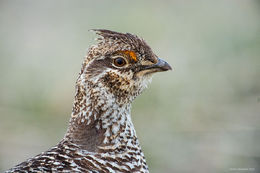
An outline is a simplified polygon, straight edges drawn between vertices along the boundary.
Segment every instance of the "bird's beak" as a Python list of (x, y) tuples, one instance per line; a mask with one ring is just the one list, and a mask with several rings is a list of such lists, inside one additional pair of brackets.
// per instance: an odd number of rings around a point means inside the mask
[(152, 70), (150, 71), (155, 72), (165, 71), (172, 70), (171, 66), (165, 61), (159, 58), (157, 58), (157, 62), (156, 64), (148, 65), (143, 68), (143, 70), (150, 70), (148, 71)]

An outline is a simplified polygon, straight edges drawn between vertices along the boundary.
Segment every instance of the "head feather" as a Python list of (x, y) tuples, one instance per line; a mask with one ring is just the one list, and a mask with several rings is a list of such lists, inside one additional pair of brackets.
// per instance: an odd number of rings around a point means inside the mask
[(97, 38), (98, 42), (98, 44), (105, 44), (109, 46), (113, 47), (117, 45), (121, 44), (120, 48), (123, 50), (131, 50), (136, 51), (141, 54), (151, 52), (151, 49), (145, 41), (141, 38), (135, 35), (128, 33), (122, 33), (104, 29), (95, 29), (91, 30), (93, 31), (98, 35), (101, 37)]
[(135, 35), (128, 33), (122, 33), (104, 29), (94, 29), (90, 30), (93, 31), (99, 36), (97, 39), (97, 44), (90, 47), (85, 59), (82, 70), (84, 70), (84, 69), (89, 62), (97, 58), (101, 58), (108, 55), (114, 54), (115, 52), (124, 51), (132, 51), (134, 52), (136, 56), (134, 59), (145, 59), (153, 61), (156, 56), (146, 42), (141, 38)]

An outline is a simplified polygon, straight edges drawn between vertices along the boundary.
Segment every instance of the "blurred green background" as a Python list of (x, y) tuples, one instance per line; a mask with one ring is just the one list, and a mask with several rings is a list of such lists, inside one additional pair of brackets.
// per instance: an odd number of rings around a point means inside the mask
[(155, 75), (152, 83), (147, 91), (142, 94), (133, 104), (132, 117), (151, 172), (208, 173), (236, 172), (240, 169), (245, 169), (245, 172), (259, 172), (260, 158), (260, 1), (247, 0), (193, 1), (151, 1), (137, 1), (115, 0), (111, 1), (63, 0), (47, 0), (43, 1), (23, 0), (0, 0), (0, 119), (0, 171), (6, 170), (22, 161), (43, 151), (56, 144), (63, 136), (66, 130), (71, 111), (74, 93), (74, 85), (87, 48), (94, 42), (95, 35), (87, 30), (95, 28), (103, 28), (117, 31), (134, 33), (144, 38), (150, 45), (158, 56), (169, 62), (176, 70)]

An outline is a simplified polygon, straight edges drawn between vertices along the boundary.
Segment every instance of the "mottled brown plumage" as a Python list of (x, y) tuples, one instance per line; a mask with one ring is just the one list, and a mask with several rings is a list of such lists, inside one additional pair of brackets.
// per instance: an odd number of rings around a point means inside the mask
[(7, 171), (8, 172), (148, 172), (148, 167), (145, 160), (144, 155), (139, 144), (133, 124), (131, 120), (130, 111), (132, 101), (144, 90), (151, 79), (151, 75), (156, 72), (170, 70), (171, 68), (166, 62), (158, 58), (144, 40), (134, 35), (127, 33), (125, 34), (107, 30), (94, 30), (99, 36), (98, 43), (90, 48), (86, 57), (83, 63), (82, 68), (76, 83), (76, 93), (68, 129), (62, 141), (47, 151), (35, 156)]

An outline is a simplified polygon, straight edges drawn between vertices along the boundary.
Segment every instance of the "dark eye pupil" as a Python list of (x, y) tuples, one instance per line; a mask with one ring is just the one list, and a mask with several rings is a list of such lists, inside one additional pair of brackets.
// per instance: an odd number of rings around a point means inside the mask
[(123, 63), (123, 59), (121, 58), (119, 58), (115, 61), (117, 61), (117, 64), (122, 65)]
[(115, 65), (120, 66), (126, 65), (125, 64), (125, 60), (122, 58), (116, 58), (115, 61)]

